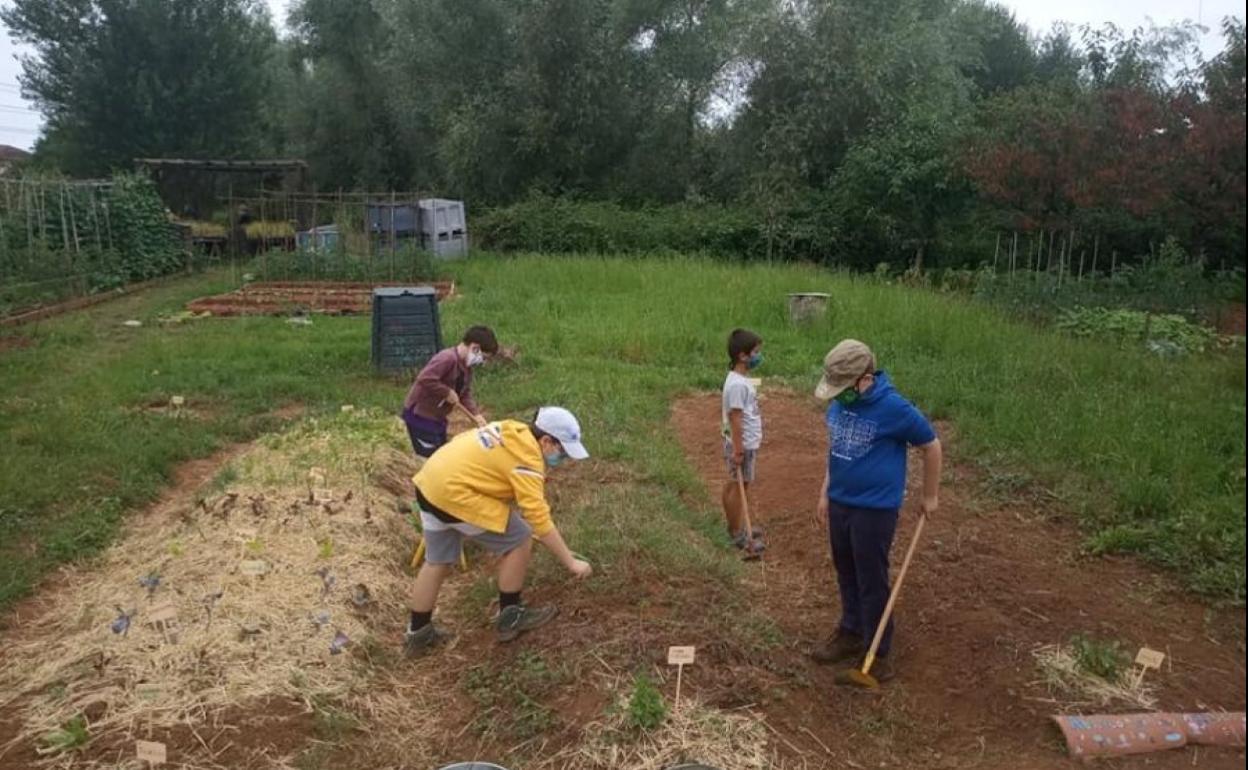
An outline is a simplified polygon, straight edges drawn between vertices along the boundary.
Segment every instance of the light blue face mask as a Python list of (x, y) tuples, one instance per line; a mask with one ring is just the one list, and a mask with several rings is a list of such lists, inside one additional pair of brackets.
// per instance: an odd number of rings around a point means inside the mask
[(544, 453), (544, 460), (547, 467), (552, 469), (558, 466), (563, 461), (564, 457), (563, 452)]

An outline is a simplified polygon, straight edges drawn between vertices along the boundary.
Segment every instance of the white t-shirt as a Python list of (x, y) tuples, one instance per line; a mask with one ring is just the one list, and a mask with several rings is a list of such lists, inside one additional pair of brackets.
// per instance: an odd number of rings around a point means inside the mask
[(762, 422), (755, 385), (749, 378), (730, 370), (724, 383), (722, 397), (722, 432), (726, 441), (731, 441), (732, 436), (729, 415), (732, 410), (739, 408), (742, 412), (742, 430), (743, 450), (756, 450), (760, 448), (762, 436)]

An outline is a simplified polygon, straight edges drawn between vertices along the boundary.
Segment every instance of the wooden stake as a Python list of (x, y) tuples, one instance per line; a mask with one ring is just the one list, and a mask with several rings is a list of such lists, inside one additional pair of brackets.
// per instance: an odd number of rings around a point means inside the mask
[(111, 214), (110, 212), (111, 206), (106, 203), (103, 207), (104, 208), (105, 222), (109, 246), (110, 251), (114, 249), (113, 234), (111, 228)]
[(71, 231), (73, 236), (73, 240), (75, 255), (80, 254), (80, 242), (76, 225), (76, 217), (74, 209), (74, 204), (72, 192), (72, 188), (66, 188), (66, 196), (69, 202), (69, 214)]
[(1018, 244), (1018, 233), (1016, 229), (1013, 233), (1011, 252), (1011, 276), (1012, 278), (1017, 268)]
[(993, 264), (994, 274), (998, 272), (998, 266), (1000, 250), (1000, 246), (1001, 236), (999, 231), (996, 236), (996, 244), (994, 250), (994, 259)]
[(60, 208), (61, 220), (61, 225), (64, 249), (68, 266), (68, 273), (71, 281), (74, 270), (73, 257), (70, 251), (69, 236), (66, 218), (64, 200), (64, 190), (62, 185), (58, 190), (58, 200)]

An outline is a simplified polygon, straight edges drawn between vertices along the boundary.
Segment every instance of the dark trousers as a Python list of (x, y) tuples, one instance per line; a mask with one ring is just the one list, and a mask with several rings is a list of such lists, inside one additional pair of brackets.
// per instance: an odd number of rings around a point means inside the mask
[[(887, 602), (890, 590), (889, 556), (898, 520), (898, 510), (850, 508), (829, 500), (829, 535), (843, 609), (841, 624), (843, 631), (860, 636), (868, 643), (873, 638)], [(891, 618), (878, 650), (880, 657), (888, 655), (893, 635), (893, 625)]]
[(436, 449), (447, 443), (447, 422), (434, 420), (417, 415), (409, 409), (405, 409), (402, 414), (414, 451), (418, 456), (426, 458), (430, 457)]

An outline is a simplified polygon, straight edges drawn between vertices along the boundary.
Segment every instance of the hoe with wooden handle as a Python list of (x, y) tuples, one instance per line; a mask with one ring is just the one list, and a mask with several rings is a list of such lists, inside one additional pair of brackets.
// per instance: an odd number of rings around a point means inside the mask
[(743, 559), (747, 561), (755, 561), (762, 558), (761, 552), (757, 550), (754, 541), (754, 531), (751, 524), (749, 508), (744, 481), (744, 464), (737, 466), (737, 479), (744, 522), (745, 552)]
[(869, 689), (877, 689), (880, 685), (879, 681), (870, 674), (878, 649), (888, 625), (895, 603), (900, 591), (928, 517), (924, 513), (920, 517), (903, 562), (901, 569), (891, 590), (890, 595), (876, 630), (873, 640), (863, 661), (861, 669), (850, 669), (837, 673), (835, 680), (836, 684), (857, 686)]

